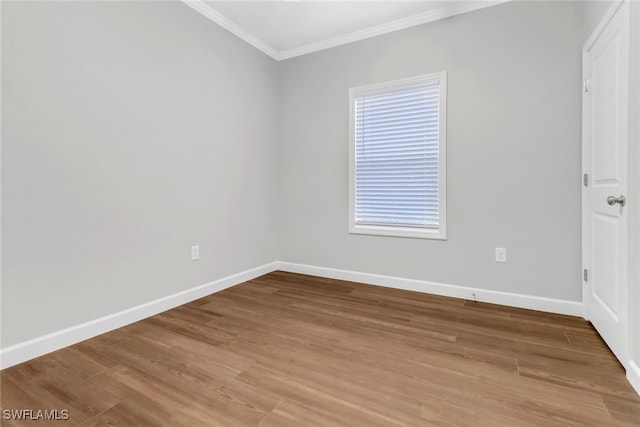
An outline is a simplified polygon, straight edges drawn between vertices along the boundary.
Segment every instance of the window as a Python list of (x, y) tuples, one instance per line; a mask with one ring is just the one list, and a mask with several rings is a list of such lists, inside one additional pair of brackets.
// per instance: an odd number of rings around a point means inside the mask
[(446, 239), (446, 196), (445, 192), (446, 144), (446, 72), (350, 89), (350, 233), (440, 239)]

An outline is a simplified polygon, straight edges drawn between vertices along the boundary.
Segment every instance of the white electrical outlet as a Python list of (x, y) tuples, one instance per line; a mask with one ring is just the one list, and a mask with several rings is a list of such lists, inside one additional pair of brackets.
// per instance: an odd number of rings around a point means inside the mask
[(199, 258), (199, 245), (195, 245), (191, 247), (191, 259), (192, 261), (200, 259)]
[(495, 261), (497, 262), (506, 263), (507, 261), (507, 249), (505, 248), (495, 248)]

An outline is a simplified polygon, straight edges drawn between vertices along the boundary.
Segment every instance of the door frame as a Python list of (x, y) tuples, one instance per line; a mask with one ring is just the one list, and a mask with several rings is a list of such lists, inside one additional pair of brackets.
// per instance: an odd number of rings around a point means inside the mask
[[(640, 165), (640, 80), (637, 76), (640, 76), (640, 2), (631, 0), (629, 14), (629, 44), (630, 48), (629, 63), (629, 104), (628, 161), (629, 165), (628, 174), (629, 185), (628, 189), (629, 197), (636, 201), (640, 200), (640, 168), (636, 165)], [(638, 308), (640, 304), (640, 206), (636, 203), (630, 203), (628, 212), (629, 244), (628, 252), (629, 256), (628, 263), (629, 268), (628, 297), (628, 345), (629, 351), (627, 364), (625, 368), (627, 372), (627, 378), (636, 391), (640, 396), (640, 312)]]
[[(583, 317), (589, 321), (588, 307), (591, 297), (593, 282), (592, 263), (592, 253), (591, 210), (592, 206), (591, 193), (593, 173), (591, 169), (592, 163), (592, 133), (590, 127), (592, 121), (587, 119), (591, 112), (587, 107), (589, 94), (588, 81), (590, 64), (587, 60), (591, 50), (613, 18), (627, 0), (618, 0), (611, 5), (583, 47), (582, 56), (582, 77), (583, 81), (582, 102), (582, 175), (589, 174), (587, 182), (582, 182), (582, 205), (581, 209), (582, 223), (582, 265), (583, 269), (582, 284)], [(628, 316), (625, 315), (623, 321), (625, 332), (623, 336), (624, 343), (619, 351), (620, 361), (626, 368), (628, 356), (629, 333)], [(623, 301), (628, 301), (628, 282), (629, 264), (625, 261), (626, 271), (621, 273), (626, 281), (621, 297)], [(629, 233), (627, 220), (626, 256), (628, 257), (628, 241)], [(629, 215), (628, 206), (624, 209), (628, 219)], [(627, 152), (629, 147), (629, 138), (627, 134)], [(628, 306), (623, 310), (628, 314)], [(629, 179), (627, 174), (627, 188)], [(626, 89), (628, 93), (628, 80)], [(627, 127), (629, 121), (627, 116)]]
[[(636, 336), (640, 330), (640, 312), (636, 311), (640, 303), (640, 209), (635, 201), (640, 199), (640, 172), (636, 165), (640, 164), (640, 103), (640, 83), (635, 75), (640, 73), (640, 3), (626, 0), (616, 0), (608, 9), (584, 45), (582, 71), (584, 80), (586, 72), (586, 55), (616, 13), (624, 3), (628, 2), (629, 53), (629, 64), (627, 88), (629, 94), (627, 104), (627, 153), (627, 194), (629, 200), (627, 206), (627, 256), (626, 269), (627, 285), (625, 298), (627, 302), (626, 331), (626, 348), (624, 359), (620, 361), (627, 373), (627, 379), (640, 395), (640, 338)], [(582, 200), (581, 214), (582, 218), (582, 269), (591, 268), (590, 254), (587, 249), (587, 238), (590, 234), (587, 229), (587, 215), (590, 203), (581, 180)], [(588, 153), (591, 145), (586, 136), (589, 135), (585, 119), (586, 113), (583, 90), (582, 115), (582, 174), (588, 170), (590, 157)], [(586, 302), (591, 284), (583, 278), (582, 283), (583, 317), (589, 321)]]

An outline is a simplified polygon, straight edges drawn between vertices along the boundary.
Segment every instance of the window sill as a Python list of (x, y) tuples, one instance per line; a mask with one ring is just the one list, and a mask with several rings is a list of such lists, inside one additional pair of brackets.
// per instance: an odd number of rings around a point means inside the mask
[(414, 238), (440, 240), (447, 240), (446, 235), (446, 231), (441, 228), (437, 229), (427, 228), (395, 227), (389, 226), (355, 225), (351, 225), (349, 231), (350, 234), (359, 234), (383, 236), (393, 237)]

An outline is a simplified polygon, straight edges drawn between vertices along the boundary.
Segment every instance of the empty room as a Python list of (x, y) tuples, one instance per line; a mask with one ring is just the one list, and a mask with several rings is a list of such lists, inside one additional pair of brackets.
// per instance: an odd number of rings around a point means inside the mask
[(1, 152), (0, 419), (1, 426), (621, 426), (640, 426), (640, 31), (640, 1), (207, 1), (1, 1)]

